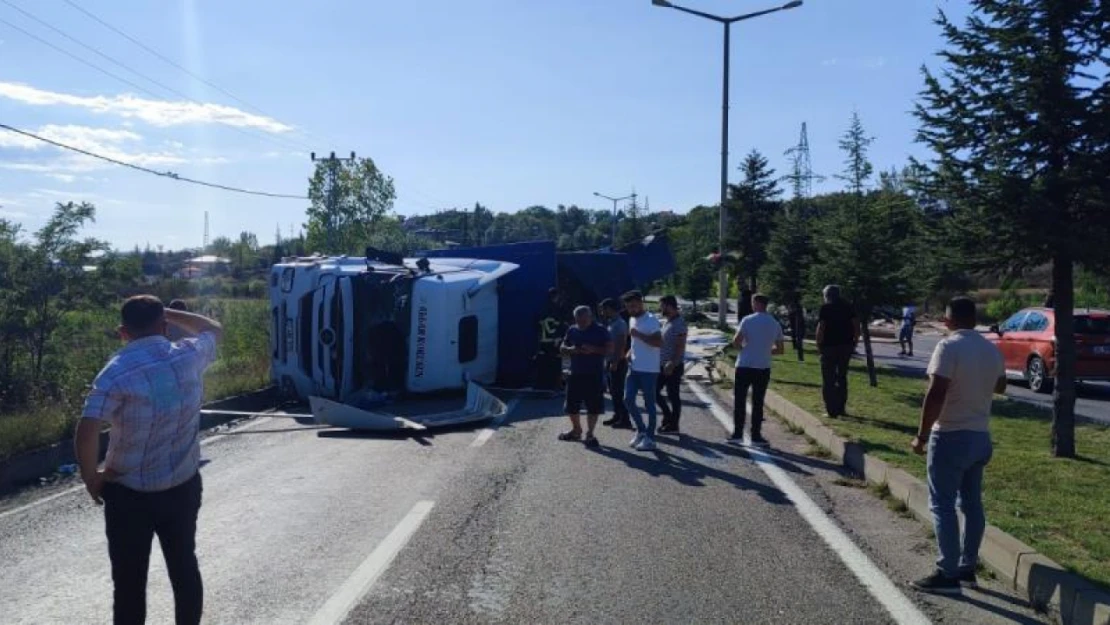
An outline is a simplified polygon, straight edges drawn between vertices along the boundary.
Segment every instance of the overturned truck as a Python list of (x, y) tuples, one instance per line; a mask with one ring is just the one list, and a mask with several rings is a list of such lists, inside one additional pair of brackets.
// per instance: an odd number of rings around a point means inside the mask
[[(357, 427), (362, 422), (367, 429), (412, 428), (467, 420), (466, 412), (474, 412), (473, 420), (492, 417), (505, 408), (482, 387), (527, 388), (533, 378), (534, 357), (539, 347), (538, 324), (548, 304), (548, 290), (556, 286), (569, 303), (593, 305), (605, 297), (615, 297), (632, 288), (643, 288), (675, 271), (674, 260), (664, 232), (658, 232), (617, 251), (557, 252), (553, 242), (536, 242), (421, 252), (409, 258), (368, 249), (365, 257), (306, 257), (286, 259), (272, 267), (270, 280), (272, 380), (285, 397), (311, 401), (316, 420), (341, 427)], [(468, 406), (462, 411), (406, 419), (374, 411), (398, 396), (466, 389)]]

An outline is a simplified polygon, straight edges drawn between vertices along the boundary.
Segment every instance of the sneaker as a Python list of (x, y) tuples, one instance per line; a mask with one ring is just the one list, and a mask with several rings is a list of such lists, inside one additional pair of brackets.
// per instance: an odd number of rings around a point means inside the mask
[(638, 448), (640, 444), (644, 441), (645, 437), (643, 434), (637, 433), (629, 443), (630, 447), (634, 448)]
[(590, 448), (597, 448), (600, 444), (597, 438), (593, 435), (587, 435), (584, 441), (585, 447)]
[(960, 593), (961, 587), (959, 579), (948, 577), (938, 570), (928, 576), (912, 582), (912, 586), (918, 591), (937, 594), (956, 594)]
[(656, 444), (652, 438), (645, 436), (639, 444), (635, 448), (636, 450), (641, 451), (653, 451), (657, 448)]
[(679, 430), (678, 426), (668, 424), (660, 427), (657, 432), (663, 434), (678, 434)]
[(769, 441), (762, 437), (757, 435), (752, 437), (749, 445), (759, 447), (769, 447), (770, 444)]
[(608, 426), (612, 426), (618, 422), (618, 419), (615, 417), (602, 421), (602, 425)]
[(742, 434), (734, 434), (729, 436), (726, 440), (727, 443), (732, 444), (742, 444), (743, 440)]
[(561, 434), (557, 437), (561, 441), (579, 441), (581, 438), (581, 433), (577, 431), (570, 431)]
[(622, 429), (629, 430), (633, 429), (633, 424), (629, 421), (617, 421), (610, 426), (614, 429)]

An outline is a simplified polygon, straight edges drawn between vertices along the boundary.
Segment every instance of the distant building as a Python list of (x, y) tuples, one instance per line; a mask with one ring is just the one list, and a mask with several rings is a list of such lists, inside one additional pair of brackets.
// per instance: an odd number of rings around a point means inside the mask
[(213, 255), (204, 255), (188, 259), (184, 267), (174, 273), (174, 277), (178, 279), (194, 279), (215, 273), (218, 267), (229, 265), (231, 261), (229, 259), (220, 257)]

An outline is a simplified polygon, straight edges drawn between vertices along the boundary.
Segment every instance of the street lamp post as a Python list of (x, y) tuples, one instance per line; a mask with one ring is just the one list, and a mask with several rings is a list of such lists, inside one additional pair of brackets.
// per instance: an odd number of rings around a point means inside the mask
[(718, 323), (724, 327), (727, 317), (727, 297), (728, 289), (726, 273), (723, 262), (726, 224), (727, 182), (728, 152), (730, 42), (731, 24), (784, 10), (796, 8), (803, 4), (802, 0), (795, 0), (777, 7), (733, 17), (723, 17), (677, 5), (667, 0), (652, 0), (653, 5), (666, 8), (670, 8), (717, 22), (724, 25), (723, 63), (722, 120), (720, 200), (719, 211), (719, 252), (722, 262), (718, 277), (719, 298)]
[(611, 241), (611, 247), (615, 252), (615, 248), (617, 229), (617, 203), (624, 200), (633, 199), (637, 196), (635, 193), (625, 197), (617, 198), (594, 192), (593, 195), (613, 202), (613, 215)]

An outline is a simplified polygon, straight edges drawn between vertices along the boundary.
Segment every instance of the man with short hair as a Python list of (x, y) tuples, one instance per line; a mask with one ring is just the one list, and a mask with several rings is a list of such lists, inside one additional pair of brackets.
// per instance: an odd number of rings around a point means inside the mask
[[(114, 623), (121, 624), (144, 623), (146, 614), (146, 588), (152, 537), (157, 534), (174, 594), (177, 624), (199, 624), (203, 605), (203, 588), (195, 551), (196, 522), (201, 503), (202, 487), (199, 471), (199, 412), (203, 399), (203, 371), (216, 360), (216, 345), (223, 333), (220, 324), (202, 316), (166, 308), (156, 296), (142, 295), (127, 299), (122, 308), (120, 334), (127, 343), (95, 378), (75, 434), (75, 449), (81, 476), (93, 501), (104, 505), (107, 539), (114, 586)], [(111, 425), (107, 454), (102, 471), (98, 467), (100, 431), (105, 424)], [(179, 328), (191, 337), (173, 343), (166, 338), (167, 324)]]
[(561, 353), (571, 358), (571, 372), (567, 383), (565, 404), (566, 412), (571, 421), (572, 430), (559, 435), (559, 439), (565, 441), (578, 441), (583, 437), (579, 411), (584, 407), (587, 413), (587, 430), (584, 444), (592, 449), (598, 447), (599, 443), (595, 437), (594, 432), (599, 415), (604, 411), (603, 383), (605, 358), (612, 352), (612, 345), (608, 331), (594, 321), (590, 307), (579, 306), (573, 311), (575, 324), (568, 330), (561, 346)]
[(661, 330), (662, 342), (660, 353), (661, 369), (657, 387), (656, 400), (663, 417), (658, 433), (678, 434), (681, 414), (681, 384), (683, 376), (686, 341), (688, 332), (687, 325), (681, 314), (676, 297), (672, 295), (664, 295), (660, 301), (660, 311), (664, 319)]
[[(660, 350), (662, 343), (661, 327), (657, 319), (645, 309), (642, 294), (638, 291), (631, 291), (622, 296), (625, 307), (630, 316), (630, 326), (631, 346), (629, 352), (630, 371), (626, 383), (625, 404), (636, 427), (637, 433), (630, 443), (632, 447), (640, 451), (651, 451), (657, 448), (654, 439), (656, 424), (656, 384), (660, 369)], [(636, 398), (639, 393), (643, 394), (648, 420), (646, 425), (636, 404)]]
[(840, 286), (828, 284), (823, 291), (824, 304), (820, 308), (816, 334), (816, 341), (820, 355), (822, 378), (822, 393), (827, 415), (833, 418), (845, 415), (848, 394), (847, 374), (851, 358), (855, 351), (860, 335), (859, 321), (853, 307), (841, 298)]
[(619, 429), (632, 429), (631, 419), (624, 403), (624, 392), (628, 369), (628, 363), (626, 357), (628, 349), (628, 326), (620, 314), (621, 306), (615, 299), (604, 299), (599, 306), (602, 318), (606, 321), (612, 344), (612, 350), (606, 362), (608, 388), (613, 404), (614, 416), (603, 424)]
[(539, 320), (539, 340), (538, 351), (535, 357), (536, 381), (536, 388), (546, 390), (559, 390), (561, 386), (562, 368), (562, 359), (560, 355), (559, 344), (560, 338), (565, 335), (566, 330), (565, 317), (565, 309), (560, 291), (552, 286), (548, 291), (548, 302)]
[(734, 389), (734, 429), (730, 437), (733, 442), (741, 441), (746, 420), (746, 408), (748, 389), (752, 389), (752, 418), (750, 434), (751, 445), (766, 446), (769, 442), (762, 436), (761, 429), (764, 418), (764, 401), (769, 384), (773, 355), (784, 353), (784, 338), (781, 325), (776, 318), (766, 312), (769, 301), (766, 295), (756, 294), (752, 296), (753, 313), (742, 319), (732, 341), (733, 346), (740, 350), (736, 362)]
[[(937, 345), (927, 370), (931, 381), (923, 403), (918, 433), (910, 445), (916, 454), (926, 454), (930, 504), (940, 556), (934, 573), (913, 583), (918, 590), (937, 593), (959, 593), (961, 582), (975, 585), (978, 554), (986, 524), (982, 501), (983, 472), (992, 455), (989, 421), (994, 393), (1004, 394), (1007, 386), (1003, 357), (997, 347), (975, 330), (976, 310), (974, 301), (966, 297), (955, 297), (948, 304), (945, 323), (952, 333)], [(956, 509), (957, 500), (966, 520), (962, 540)]]

